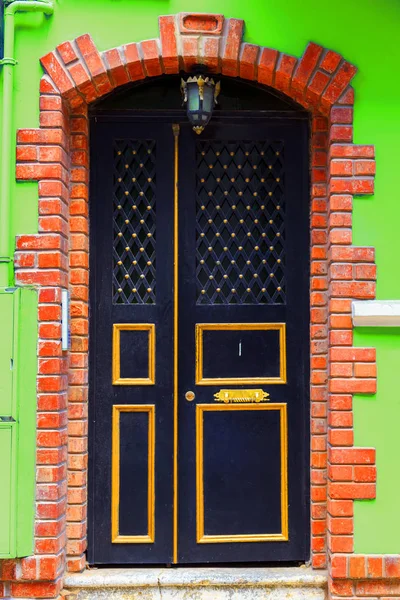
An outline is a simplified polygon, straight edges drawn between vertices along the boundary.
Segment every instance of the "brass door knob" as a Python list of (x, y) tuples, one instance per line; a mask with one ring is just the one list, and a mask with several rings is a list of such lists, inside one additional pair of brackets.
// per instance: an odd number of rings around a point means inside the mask
[(195, 393), (192, 391), (187, 391), (185, 394), (185, 398), (186, 400), (191, 402), (192, 401), (195, 399)]

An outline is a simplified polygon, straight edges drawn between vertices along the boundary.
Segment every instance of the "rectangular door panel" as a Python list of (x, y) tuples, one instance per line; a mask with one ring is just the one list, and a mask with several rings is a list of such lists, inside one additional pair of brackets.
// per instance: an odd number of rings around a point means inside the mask
[(113, 405), (112, 438), (112, 543), (154, 543), (154, 534), (155, 492), (154, 488), (155, 470), (155, 405)]
[(287, 435), (286, 404), (259, 404), (239, 405), (231, 404), (224, 406), (212, 404), (198, 404), (196, 408), (197, 521), (197, 543), (259, 542), (273, 540), (287, 540)]
[(155, 364), (156, 358), (155, 335), (155, 325), (138, 323), (119, 324), (113, 323), (113, 376), (112, 381), (113, 385), (155, 385)]
[(210, 324), (198, 323), (196, 327), (196, 385), (230, 384), (234, 385), (280, 383), (286, 383), (286, 323), (218, 323)]

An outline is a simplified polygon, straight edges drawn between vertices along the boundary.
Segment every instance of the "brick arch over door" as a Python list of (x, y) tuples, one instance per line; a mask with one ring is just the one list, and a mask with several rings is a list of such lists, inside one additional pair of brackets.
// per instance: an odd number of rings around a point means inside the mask
[[(47, 598), (58, 595), (66, 562), (72, 572), (85, 567), (86, 531), (88, 310), (88, 104), (130, 82), (189, 69), (195, 63), (204, 63), (210, 71), (261, 83), (282, 92), (308, 109), (312, 118), (311, 155), (311, 387), (311, 507), (312, 559), (315, 569), (331, 565), (332, 594), (341, 593), (334, 585), (351, 585), (346, 578), (366, 576), (367, 558), (353, 555), (353, 499), (375, 497), (375, 450), (353, 447), (352, 393), (374, 393), (376, 386), (375, 349), (352, 347), (351, 300), (375, 298), (374, 248), (352, 247), (352, 195), (373, 193), (375, 166), (373, 146), (353, 145), (353, 90), (349, 85), (357, 69), (335, 52), (310, 42), (300, 60), (276, 50), (242, 42), (244, 22), (219, 15), (186, 13), (159, 17), (160, 37), (99, 52), (89, 33), (63, 43), (40, 60), (45, 72), (40, 83), (40, 128), (18, 131), (16, 179), (39, 182), (39, 234), (18, 236), (15, 259), (17, 285), (35, 285), (39, 291), (37, 482), (36, 538), (35, 556), (16, 562), (12, 560), (2, 572), (2, 578), (11, 582), (11, 594), (17, 595), (31, 585), (29, 595), (36, 596), (44, 584)], [(70, 353), (60, 351), (61, 289), (69, 287), (71, 292), (72, 346)], [(391, 575), (381, 571), (380, 577)]]

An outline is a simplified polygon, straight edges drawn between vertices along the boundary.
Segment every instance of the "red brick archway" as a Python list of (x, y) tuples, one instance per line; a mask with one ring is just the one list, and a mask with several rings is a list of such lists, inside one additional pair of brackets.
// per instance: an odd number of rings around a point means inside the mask
[[(40, 60), (45, 71), (40, 84), (40, 128), (18, 131), (17, 179), (39, 181), (39, 234), (18, 236), (15, 259), (17, 285), (35, 285), (39, 291), (37, 492), (35, 556), (19, 561), (3, 561), (1, 579), (10, 582), (10, 594), (15, 597), (56, 597), (61, 589), (66, 553), (69, 571), (78, 571), (85, 567), (86, 531), (88, 310), (88, 105), (119, 86), (150, 77), (186, 70), (194, 63), (204, 63), (211, 71), (260, 83), (283, 92), (309, 110), (312, 117), (311, 164), (311, 377), (311, 503), (312, 563), (315, 568), (330, 567), (332, 595), (369, 595), (367, 578), (386, 578), (400, 575), (393, 558), (371, 558), (353, 554), (353, 499), (375, 497), (375, 450), (353, 447), (352, 393), (374, 393), (376, 386), (375, 350), (353, 347), (351, 299), (374, 299), (376, 271), (373, 248), (352, 247), (352, 195), (373, 193), (375, 166), (373, 146), (353, 145), (353, 90), (349, 84), (357, 70), (337, 53), (310, 42), (300, 59), (270, 49), (242, 42), (244, 21), (216, 15), (183, 14), (160, 17), (160, 38), (130, 44), (99, 53), (89, 34), (64, 43)], [(60, 350), (61, 289), (70, 287), (72, 302), (72, 349), (68, 354)], [(385, 588), (377, 588), (373, 596), (389, 594)]]

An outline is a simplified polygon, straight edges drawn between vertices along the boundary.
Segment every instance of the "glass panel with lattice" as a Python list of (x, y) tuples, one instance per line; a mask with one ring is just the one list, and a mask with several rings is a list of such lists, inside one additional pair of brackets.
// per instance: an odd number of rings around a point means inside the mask
[(154, 140), (116, 140), (114, 147), (114, 193), (113, 234), (113, 304), (155, 304), (156, 300), (156, 145)]
[(197, 209), (196, 230), (196, 271), (198, 304), (285, 304), (285, 249), (284, 212), (285, 208), (284, 189), (284, 150), (282, 141), (218, 141), (208, 140), (198, 142), (196, 153), (197, 162), (196, 183)]

